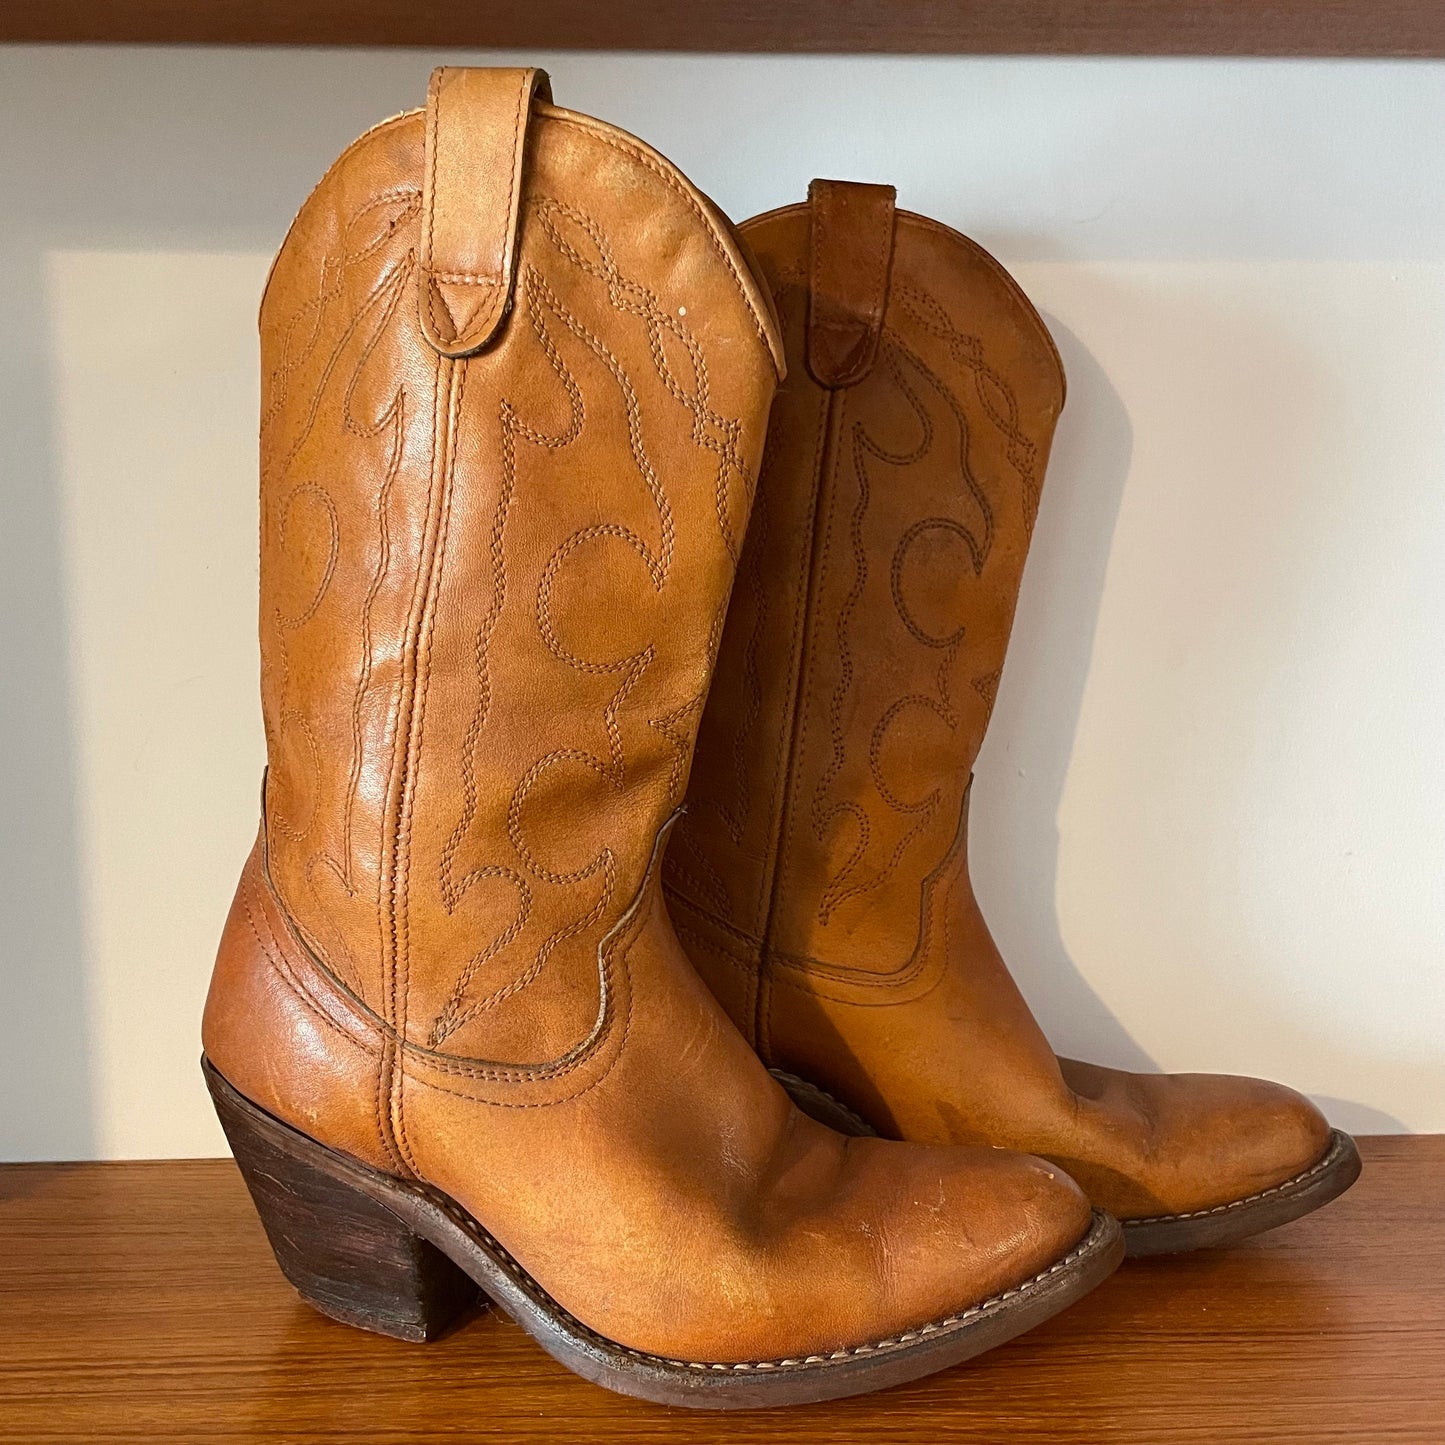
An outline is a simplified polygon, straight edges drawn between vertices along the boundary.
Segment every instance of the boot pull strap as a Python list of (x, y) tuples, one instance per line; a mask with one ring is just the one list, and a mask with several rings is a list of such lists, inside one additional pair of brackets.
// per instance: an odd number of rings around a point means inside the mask
[(893, 242), (895, 189), (891, 186), (815, 179), (809, 187), (810, 231), (810, 272), (807, 354), (808, 372), (824, 387), (835, 389), (855, 384), (868, 374), (876, 358), (888, 293)]
[(539, 69), (437, 67), (432, 74), (427, 101), (419, 291), (420, 323), (424, 337), (442, 355), (456, 359), (479, 351), (493, 338), (511, 303), (521, 202), (525, 141), (533, 99), (550, 100), (547, 74)]

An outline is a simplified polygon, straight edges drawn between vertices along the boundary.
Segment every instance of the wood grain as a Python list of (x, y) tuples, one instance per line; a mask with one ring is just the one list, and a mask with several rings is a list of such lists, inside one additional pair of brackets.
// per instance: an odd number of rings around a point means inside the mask
[(240, 44), (822, 52), (1364, 56), (1445, 56), (1445, 7), (1436, 0), (705, 0), (487, 0), (74, 0), (0, 0), (0, 40)]
[(1025, 1339), (929, 1381), (837, 1404), (723, 1417), (672, 1410), (612, 1396), (565, 1373), (496, 1312), (478, 1316), (438, 1343), (411, 1346), (335, 1325), (303, 1306), (278, 1274), (235, 1168), (229, 1161), (4, 1167), (0, 1182), (0, 1441), (40, 1445), (122, 1441), (214, 1442), (269, 1441), (292, 1445), (496, 1441), (519, 1445), (589, 1442), (915, 1442), (932, 1445), (1009, 1441), (1009, 1445), (1428, 1445), (1445, 1439), (1445, 1137), (1364, 1139), (1365, 1175), (1352, 1192), (1314, 1217), (1228, 1252), (1129, 1265), (1089, 1299)]

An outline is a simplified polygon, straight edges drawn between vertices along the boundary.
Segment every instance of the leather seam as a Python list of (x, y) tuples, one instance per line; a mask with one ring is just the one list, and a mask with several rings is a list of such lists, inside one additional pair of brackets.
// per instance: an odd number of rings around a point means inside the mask
[(406, 1137), (404, 1120), (405, 1058), (409, 1004), (410, 884), (413, 814), (424, 749), (426, 708), (431, 677), (431, 651), (449, 537), (460, 419), (468, 369), (465, 360), (456, 360), (449, 369), (446, 457), (442, 467), (437, 530), (423, 568), (427, 575), (422, 597), (413, 667), (417, 678), (409, 730), (414, 740), (408, 740), (397, 826), (397, 846), (401, 856), (397, 911), (402, 921), (401, 937), (396, 956), (401, 968), (395, 1029), (404, 1049), (392, 1082), (393, 1107), (399, 1143), (412, 1173), (421, 1174)]
[(839, 394), (823, 388), (812, 464), (808, 544), (804, 551), (799, 594), (792, 639), (794, 675), (789, 690), (792, 706), (789, 739), (774, 787), (771, 881), (759, 948), (759, 982), (755, 1028), (765, 1063), (771, 1056), (771, 1001), (773, 938), (779, 896), (788, 848), (795, 829), (794, 790), (799, 785), (803, 758), (807, 757), (810, 681), (813, 671), (810, 644), (816, 604), (821, 594), (831, 546), (831, 530), (826, 510), (831, 499), (829, 481), (835, 427), (842, 424), (842, 402)]

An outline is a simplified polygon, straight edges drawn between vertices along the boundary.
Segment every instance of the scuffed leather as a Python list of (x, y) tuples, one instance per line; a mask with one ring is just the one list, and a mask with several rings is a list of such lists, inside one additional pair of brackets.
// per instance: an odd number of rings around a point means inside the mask
[(750, 503), (781, 351), (770, 307), (713, 207), (646, 146), (602, 124), (537, 101), (526, 124), (512, 307), (483, 351), (457, 360), (439, 353), (419, 324), (425, 120), (413, 113), (379, 126), (346, 152), (302, 208), (262, 303), (262, 684), (269, 759), (263, 854), (249, 864), (222, 945), (203, 1032), (212, 1063), (244, 1093), (323, 1143), (444, 1190), (477, 1218), (569, 1312), (614, 1341), (674, 1358), (741, 1361), (858, 1344), (954, 1311), (1038, 1272), (1084, 1235), (1090, 1209), (1075, 1185), (1043, 1162), (1002, 1153), (849, 1142), (798, 1114), (686, 961), (661, 901), (658, 869), (668, 820), (681, 802)]
[[(834, 1093), (887, 1135), (933, 1143), (997, 1144), (1042, 1155), (1069, 1169), (1099, 1206), (1128, 1219), (1208, 1208), (1287, 1180), (1320, 1158), (1329, 1140), (1323, 1117), (1299, 1095), (1259, 1080), (1139, 1076), (1056, 1059), (1009, 975), (976, 904), (967, 870), (967, 789), (997, 687), (1065, 378), (1045, 326), (1003, 268), (970, 241), (925, 218), (897, 212), (887, 304), (876, 361), (857, 381), (826, 387), (802, 360), (816, 351), (817, 189), (813, 203), (768, 214), (742, 227), (781, 315), (791, 369), (774, 405), (758, 494), (689, 789), (689, 809), (667, 860), (667, 882), (679, 932), (696, 965), (766, 1061)], [(836, 213), (838, 182), (823, 192)]]

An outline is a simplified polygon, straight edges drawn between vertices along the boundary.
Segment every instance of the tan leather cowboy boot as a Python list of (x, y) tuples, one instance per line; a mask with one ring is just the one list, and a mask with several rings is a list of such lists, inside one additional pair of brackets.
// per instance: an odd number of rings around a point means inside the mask
[(262, 685), (269, 758), (261, 838), (244, 871), (222, 944), (202, 1030), (212, 1093), (283, 1268), (305, 1297), (336, 1318), (405, 1338), (431, 1337), (482, 1290), (580, 1375), (653, 1400), (721, 1407), (813, 1400), (864, 1391), (942, 1368), (1051, 1315), (1106, 1276), (1123, 1250), (1116, 1230), (1057, 1169), (1033, 1158), (845, 1139), (796, 1111), (686, 961), (661, 900), (658, 868), (667, 824), (683, 795), (782, 356), (774, 319), (721, 215), (670, 164), (627, 134), (551, 105), (540, 72), (443, 70), (434, 76), (427, 108), (378, 125), (344, 153), (304, 206), (275, 265), (262, 306)]
[(1344, 1190), (1359, 1172), (1354, 1146), (1297, 1093), (1257, 1080), (1207, 1076), (1140, 1076), (1055, 1057), (1007, 972), (971, 893), (966, 856), (968, 783), (993, 702), (1064, 383), (1060, 360), (1041, 320), (1004, 269), (969, 240), (928, 219), (894, 210), (892, 188), (815, 181), (809, 203), (763, 215), (742, 227), (781, 312), (789, 371), (774, 408), (752, 521), (701, 733), (686, 813), (664, 869), (675, 922), (687, 950), (750, 1041), (814, 1114), (847, 1128), (838, 1100), (879, 1134), (928, 1143), (999, 1144), (1053, 1159), (1121, 1221), (1132, 1253), (1165, 1252), (1233, 1240), (1306, 1213)]

